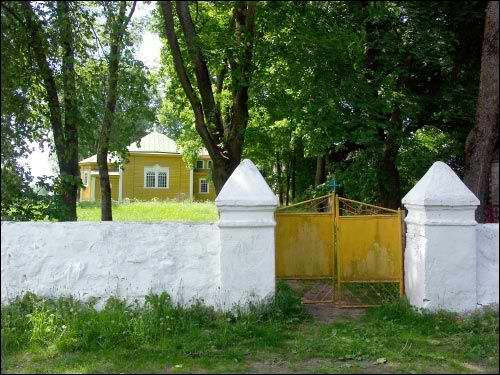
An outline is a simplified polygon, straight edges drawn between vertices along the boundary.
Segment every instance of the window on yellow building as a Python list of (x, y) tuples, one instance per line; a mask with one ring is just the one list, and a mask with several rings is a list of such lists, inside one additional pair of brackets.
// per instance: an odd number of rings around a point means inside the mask
[(150, 167), (144, 167), (144, 188), (169, 188), (169, 169), (165, 167), (161, 167), (158, 165)]
[(167, 173), (165, 172), (158, 172), (158, 187), (165, 188), (167, 187)]
[(204, 169), (204, 164), (203, 160), (197, 160), (196, 165), (196, 169)]
[(146, 187), (150, 188), (155, 187), (155, 172), (151, 170), (147, 171), (146, 172), (146, 180), (145, 187)]
[(84, 171), (82, 175), (82, 182), (85, 187), (89, 186), (88, 185), (88, 179), (89, 175), (87, 171)]
[(208, 181), (205, 179), (200, 179), (200, 184), (199, 189), (200, 193), (205, 193), (205, 194), (209, 192)]

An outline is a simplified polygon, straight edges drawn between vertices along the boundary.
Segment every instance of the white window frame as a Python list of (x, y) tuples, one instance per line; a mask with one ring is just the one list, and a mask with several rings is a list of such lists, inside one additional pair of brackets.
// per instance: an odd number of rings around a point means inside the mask
[[(200, 178), (199, 181), (199, 193), (202, 194), (208, 194), (209, 192), (209, 183), (207, 179), (205, 178)], [(207, 190), (206, 192), (203, 192), (201, 187), (202, 185), (202, 181), (205, 181), (206, 182)]]
[(212, 164), (213, 164), (211, 160), (208, 160), (207, 163), (207, 169), (211, 169)]
[(82, 182), (84, 187), (87, 188), (89, 183), (89, 172), (87, 171), (83, 171), (82, 176)]
[[(156, 172), (154, 167), (144, 167), (144, 188), (148, 188), (148, 189), (157, 187), (156, 186)], [(152, 174), (153, 182), (153, 186), (148, 186), (148, 174)]]
[[(205, 169), (205, 165), (204, 160), (200, 159), (196, 161), (196, 169), (201, 169)], [(198, 165), (199, 162), (201, 162), (201, 168)]]
[[(169, 168), (167, 167), (162, 167), (157, 164), (158, 165), (152, 166), (145, 166), (144, 169), (144, 188), (149, 189), (169, 189), (169, 181), (170, 177)], [(165, 171), (166, 175), (166, 186), (164, 187), (160, 187), (158, 186), (159, 180), (159, 173), (160, 173)], [(147, 186), (147, 173), (150, 172), (154, 172), (154, 186)]]

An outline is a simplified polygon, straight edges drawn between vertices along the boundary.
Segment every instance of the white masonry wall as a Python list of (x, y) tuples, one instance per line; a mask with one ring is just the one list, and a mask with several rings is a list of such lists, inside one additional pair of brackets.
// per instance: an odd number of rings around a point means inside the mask
[(89, 297), (99, 297), (103, 302), (110, 296), (117, 296), (132, 301), (136, 298), (140, 300), (146, 293), (167, 291), (176, 302), (187, 303), (194, 298), (201, 298), (211, 305), (217, 304), (217, 292), (220, 281), (219, 263), (220, 243), (219, 228), (214, 224), (180, 223), (171, 222), (155, 223), (114, 222), (63, 222), (59, 223), (37, 222), (1, 222), (1, 288), (2, 304), (28, 290), (43, 296), (74, 296), (85, 301)]
[(408, 210), (405, 221), (407, 225), (405, 257), (405, 291), (408, 299), (412, 305), (430, 310), (445, 310), (457, 312), (468, 312), (488, 304), (498, 304), (499, 299), (498, 232), (498, 224), (478, 224), (475, 220), (475, 211), (480, 202), (448, 165), (436, 161), (410, 192), (403, 198), (402, 202)]
[(73, 296), (82, 300), (98, 296), (101, 305), (110, 295), (133, 302), (136, 298), (141, 303), (146, 294), (167, 291), (174, 301), (186, 305), (201, 299), (208, 305), (224, 310), (271, 297), (275, 291), (274, 211), (277, 206), (277, 199), (251, 160), (243, 160), (227, 181), (216, 201), (222, 219), (215, 224), (168, 222), (143, 223), (135, 222), (1, 222), (1, 292), (2, 304), (29, 291), (41, 296)]
[(478, 224), (476, 228), (477, 254), (477, 297), (479, 305), (499, 304), (499, 224)]
[(243, 160), (240, 165), (229, 178), (217, 197), (215, 202), (220, 212), (220, 219), (218, 223), (221, 233), (221, 255), (220, 259), (221, 273), (221, 289), (225, 306), (239, 305), (248, 300), (262, 300), (275, 293), (275, 225), (274, 212), (278, 204), (278, 198), (272, 191), (254, 164), (249, 160)]

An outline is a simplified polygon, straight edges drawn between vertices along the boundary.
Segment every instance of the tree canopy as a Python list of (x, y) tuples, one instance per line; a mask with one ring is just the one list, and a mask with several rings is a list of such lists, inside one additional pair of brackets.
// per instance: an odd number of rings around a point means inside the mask
[[(472, 1), (456, 6), (453, 2), (381, 1), (224, 1), (154, 2), (154, 11), (148, 25), (132, 21), (123, 36), (123, 45), (117, 76), (116, 109), (109, 132), (109, 151), (121, 155), (126, 160), (126, 146), (155, 126), (177, 142), (187, 163), (193, 166), (199, 151), (205, 147), (212, 159), (212, 178), (218, 191), (242, 157), (254, 160), (284, 205), (331, 191), (330, 181), (335, 180), (341, 193), (351, 198), (394, 208), (399, 207), (402, 197), (437, 159), (447, 162), (462, 178), (466, 172), (466, 141), (479, 115), (476, 111), (479, 94), (483, 40), (485, 34), (486, 2)], [(2, 201), (6, 200), (3, 185), (25, 186), (30, 178), (17, 161), (28, 152), (28, 142), (49, 140), (52, 148), (57, 148), (46, 78), (40, 64), (34, 63), (37, 52), (26, 21), (28, 3), (32, 11), (31, 18), (39, 28), (42, 46), (60, 103), (62, 129), (73, 123), (77, 132), (77, 159), (96, 154), (99, 144), (99, 127), (105, 122), (111, 36), (106, 18), (111, 8), (117, 10), (122, 2), (65, 2), (67, 9), (51, 1), (2, 4), (2, 173), (12, 178), (2, 180)], [(162, 40), (161, 61), (158, 71), (149, 70), (133, 56), (145, 28), (158, 34)], [(498, 138), (498, 125), (487, 131)]]

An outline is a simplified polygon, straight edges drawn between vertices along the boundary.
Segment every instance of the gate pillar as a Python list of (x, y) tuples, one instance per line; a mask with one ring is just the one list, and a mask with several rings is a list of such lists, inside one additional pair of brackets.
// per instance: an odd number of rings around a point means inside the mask
[(410, 303), (414, 306), (431, 310), (441, 309), (458, 312), (470, 311), (476, 308), (476, 230), (475, 211), (479, 201), (447, 164), (436, 161), (427, 172), (402, 201), (408, 211), (405, 221), (407, 225), (405, 257), (404, 261), (405, 271), (405, 290)]
[(261, 300), (274, 295), (275, 289), (275, 223), (274, 213), (278, 204), (278, 199), (266, 182), (254, 164), (246, 158), (239, 165), (226, 182), (215, 201), (220, 216), (218, 224), (220, 231), (221, 246), (220, 261), (221, 295), (225, 309), (230, 308), (237, 304), (244, 305), (251, 301)]

